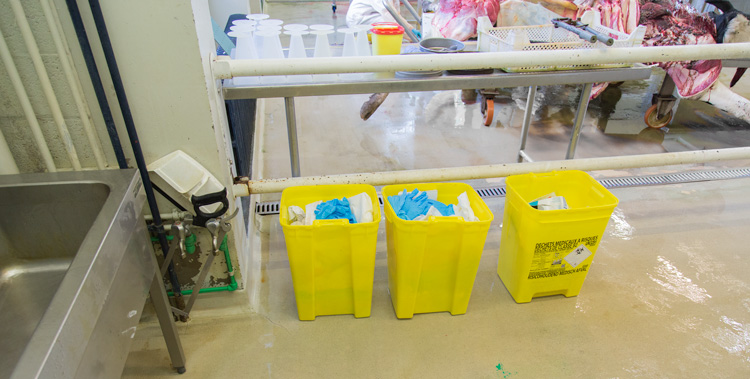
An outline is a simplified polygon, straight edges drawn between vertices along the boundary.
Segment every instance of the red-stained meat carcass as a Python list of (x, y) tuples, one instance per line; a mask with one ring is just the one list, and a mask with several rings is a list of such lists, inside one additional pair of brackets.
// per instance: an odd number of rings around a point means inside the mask
[[(706, 44), (716, 43), (716, 28), (714, 23), (707, 15), (698, 13), (692, 6), (673, 0), (570, 0), (579, 7), (578, 14), (590, 9), (601, 12), (601, 23), (613, 29), (629, 33), (638, 25), (645, 25), (647, 29), (643, 44), (645, 46), (660, 46)], [(666, 62), (660, 64), (674, 81), (680, 96), (705, 101), (735, 116), (750, 122), (750, 101), (734, 93), (717, 80), (722, 68), (721, 62), (716, 60), (700, 60), (696, 61)], [(603, 86), (598, 86), (599, 92), (603, 91)]]
[(501, 0), (440, 0), (439, 9), (436, 13), (432, 23), (433, 29), (438, 31), (443, 37), (450, 38), (462, 41), (466, 40), (477, 35), (477, 18), (481, 16), (488, 16), (493, 25), (496, 21), (499, 10), (499, 4)]
[[(647, 26), (643, 46), (657, 46), (711, 44), (716, 43), (716, 26), (711, 18), (698, 12), (691, 6), (675, 0), (639, 0), (639, 15), (638, 24)], [(674, 81), (680, 96), (705, 101), (735, 116), (750, 122), (750, 101), (734, 93), (717, 80), (722, 69), (721, 60), (699, 60), (698, 61), (664, 62), (659, 64)], [(631, 13), (624, 14), (615, 12), (608, 15), (602, 14), (602, 24), (609, 24), (612, 29), (627, 30), (630, 21), (619, 22), (616, 17), (629, 18)], [(603, 4), (617, 3), (617, 0), (596, 0), (591, 4), (586, 5), (594, 9)]]
[(600, 12), (602, 25), (628, 34), (633, 32), (639, 24), (640, 14), (640, 5), (638, 0), (577, 0), (572, 2), (578, 6), (577, 17), (581, 17), (586, 10), (595, 10)]

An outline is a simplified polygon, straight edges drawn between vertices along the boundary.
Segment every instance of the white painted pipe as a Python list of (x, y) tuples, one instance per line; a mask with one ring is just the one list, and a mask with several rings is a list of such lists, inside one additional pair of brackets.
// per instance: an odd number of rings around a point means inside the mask
[(51, 112), (57, 126), (61, 139), (72, 165), (75, 170), (80, 171), (82, 168), (74, 145), (57, 99), (36, 42), (22, 6), (20, 0), (10, 0), (16, 21), (29, 53), (36, 71)]
[(86, 101), (78, 75), (74, 68), (70, 51), (66, 41), (62, 38), (64, 35), (54, 4), (51, 0), (41, 0), (40, 2), (60, 60), (64, 72), (81, 120), (86, 135), (90, 146), (94, 155), (98, 169), (104, 169), (106, 165), (106, 160), (96, 130), (94, 128), (90, 110)]
[(0, 132), (0, 175), (18, 174), (19, 170), (9, 148), (1, 130)]
[(750, 58), (750, 43), (732, 43), (726, 44), (617, 48), (500, 52), (492, 53), (421, 54), (405, 55), (386, 55), (366, 57), (341, 57), (306, 59), (229, 60), (214, 60), (213, 66), (215, 78), (222, 79), (244, 76), (286, 75), (344, 73), (407, 71), (463, 69), (481, 69), (557, 65), (574, 65), (684, 61), (700, 59), (743, 59)]
[(30, 128), (34, 137), (41, 154), (48, 172), (56, 172), (57, 170), (32, 106), (22, 81), (1, 30), (0, 30), (0, 56), (2, 60), (23, 110)]
[(611, 157), (548, 161), (528, 163), (515, 163), (446, 168), (352, 174), (274, 179), (261, 179), (253, 181), (239, 181), (232, 187), (236, 197), (262, 193), (276, 193), (293, 186), (335, 184), (363, 184), (378, 185), (465, 180), (503, 177), (532, 172), (539, 173), (564, 170), (578, 170), (589, 171), (688, 164), (745, 159), (750, 159), (750, 147), (723, 149)]

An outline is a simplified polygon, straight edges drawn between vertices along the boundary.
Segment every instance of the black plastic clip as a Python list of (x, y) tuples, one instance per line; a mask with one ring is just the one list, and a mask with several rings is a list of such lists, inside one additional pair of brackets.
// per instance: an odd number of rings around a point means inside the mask
[[(193, 220), (193, 225), (204, 227), (206, 226), (206, 222), (210, 219), (222, 216), (229, 208), (229, 203), (227, 197), (227, 189), (225, 188), (221, 191), (198, 196), (192, 196), (191, 201), (195, 210), (196, 216)], [(205, 212), (200, 208), (221, 202), (221, 208), (211, 213)]]

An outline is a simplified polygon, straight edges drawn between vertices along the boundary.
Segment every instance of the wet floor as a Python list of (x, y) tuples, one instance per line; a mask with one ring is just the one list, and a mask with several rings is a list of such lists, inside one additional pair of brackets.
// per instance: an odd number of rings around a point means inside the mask
[[(579, 297), (552, 296), (517, 305), (496, 273), (505, 198), (486, 199), (494, 217), (483, 251), (467, 314), (458, 316), (442, 313), (416, 315), (412, 320), (397, 320), (388, 294), (385, 225), (379, 227), (371, 318), (356, 319), (350, 315), (320, 317), (308, 323), (298, 320), (284, 237), (277, 216), (252, 216), (250, 229), (256, 244), (249, 288), (233, 293), (218, 293), (200, 298), (189, 322), (179, 326), (188, 362), (187, 377), (241, 376), (279, 378), (424, 378), (653, 377), (750, 377), (750, 285), (746, 238), (750, 231), (750, 179), (731, 180), (612, 190), (619, 200)], [(367, 122), (359, 119), (359, 108), (369, 95), (310, 97), (296, 99), (302, 175), (314, 175), (476, 165), (516, 161), (527, 89), (513, 88), (501, 91), (491, 127), (484, 127), (479, 106), (460, 91), (393, 93)], [(642, 118), (664, 73), (656, 69), (651, 79), (612, 86), (590, 103), (576, 157), (592, 157), (642, 154), (750, 145), (750, 126), (702, 102), (681, 100), (671, 125), (661, 130), (647, 129)], [(537, 160), (563, 159), (568, 144), (581, 86), (540, 87), (526, 151)], [(269, 99), (262, 102), (262, 124), (258, 131), (257, 175), (268, 178), (290, 176), (283, 100)], [(123, 377), (164, 377), (173, 375), (156, 320), (145, 311)], [(318, 23), (331, 19), (329, 3), (271, 3), (270, 14), (288, 21)], [(750, 167), (748, 160), (716, 164), (594, 172), (595, 177), (612, 177), (730, 166)], [(503, 184), (502, 178), (471, 181), (475, 188)], [(744, 77), (736, 89), (748, 97), (750, 79)], [(280, 194), (269, 194), (263, 200), (279, 199)], [(728, 81), (734, 70), (728, 70), (721, 78)]]
[[(495, 99), (495, 115), (489, 128), (484, 126), (479, 97), (470, 91), (412, 92), (391, 94), (368, 121), (359, 118), (359, 109), (370, 95), (351, 95), (295, 98), (302, 174), (311, 175), (465, 166), (516, 162), (528, 87), (500, 89)], [(672, 123), (661, 130), (649, 128), (642, 119), (651, 104), (651, 94), (658, 90), (664, 74), (660, 69), (656, 69), (649, 80), (631, 81), (609, 87), (589, 104), (576, 153), (576, 158), (642, 154), (746, 146), (750, 145), (750, 125), (703, 102), (682, 100), (677, 108)], [(534, 160), (556, 160), (564, 158), (570, 140), (582, 85), (538, 87), (526, 151)], [(263, 177), (287, 177), (291, 175), (283, 103), (282, 99), (265, 99), (265, 115)], [(319, 138), (327, 134), (334, 138)]]
[[(467, 314), (453, 317), (448, 313), (420, 314), (409, 320), (397, 320), (388, 294), (385, 227), (381, 221), (378, 238), (371, 317), (356, 320), (352, 315), (318, 317), (315, 321), (298, 321), (283, 235), (276, 216), (259, 217), (262, 252), (257, 314), (237, 302), (237, 294), (220, 294), (199, 303), (190, 323), (179, 325), (188, 361), (188, 378), (230, 375), (278, 378), (354, 377), (371, 378), (404, 378), (673, 377), (747, 377), (750, 373), (750, 285), (746, 272), (750, 269), (746, 256), (747, 235), (750, 230), (750, 201), (747, 196), (750, 179), (612, 190), (620, 202), (609, 223), (581, 293), (576, 297), (555, 296), (535, 299), (529, 304), (516, 304), (496, 272), (504, 205), (503, 197), (486, 200), (495, 217), (487, 237)], [(157, 324), (152, 319), (142, 321), (128, 361), (124, 377), (161, 377), (171, 373)]]
[[(520, 132), (528, 88), (500, 89), (493, 124), (485, 128), (479, 102), (474, 102), (460, 91), (392, 93), (368, 121), (359, 119), (359, 110), (369, 95), (354, 95), (296, 98), (302, 175), (311, 175), (461, 166), (515, 162), (520, 141)], [(655, 68), (650, 79), (611, 85), (601, 94), (590, 102), (576, 154), (579, 158), (695, 150), (750, 145), (750, 125), (703, 102), (686, 100), (678, 101), (672, 122), (660, 131), (648, 128), (643, 120), (645, 112), (651, 105), (651, 95), (659, 91), (664, 75), (663, 70)], [(536, 160), (563, 159), (569, 142), (581, 85), (539, 87), (526, 151)], [(285, 119), (282, 99), (267, 99), (266, 116), (264, 177), (290, 177)], [(327, 3), (271, 3), (269, 13), (274, 17), (310, 24), (321, 22), (343, 27), (347, 4), (339, 4), (337, 14), (333, 16)], [(750, 96), (750, 75), (746, 75), (733, 89), (745, 97)], [(727, 84), (734, 73), (734, 68), (725, 68), (720, 78)], [(343, 34), (330, 34), (333, 44), (343, 44)], [(320, 135), (332, 135), (333, 139), (320, 139)], [(347, 165), (336, 164), (339, 159), (347, 160)]]

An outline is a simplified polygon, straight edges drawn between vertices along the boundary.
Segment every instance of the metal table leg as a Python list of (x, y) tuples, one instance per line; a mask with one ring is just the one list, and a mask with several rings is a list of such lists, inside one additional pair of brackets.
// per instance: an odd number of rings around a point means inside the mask
[(294, 99), (293, 97), (285, 97), (285, 106), (287, 123), (288, 139), (290, 154), (292, 177), (300, 177), (300, 167), (296, 121)]
[(589, 102), (590, 95), (593, 87), (593, 83), (586, 83), (583, 88), (576, 113), (574, 124), (574, 128), (571, 137), (566, 156), (566, 159), (573, 159), (575, 154), (576, 149), (582, 126), (585, 117)]
[[(154, 278), (151, 285), (150, 292), (150, 297), (155, 309), (168, 350), (173, 367), (181, 374), (186, 371), (186, 362), (180, 338), (175, 324), (166, 290), (165, 290), (162, 278), (157, 269), (154, 273)], [(151, 254), (155, 267), (158, 267), (155, 256)]]
[(537, 86), (530, 86), (528, 95), (523, 122), (521, 136), (521, 141), (519, 149), (518, 158), (518, 162), (520, 163), (526, 160), (531, 162), (532, 161), (529, 156), (524, 152), (525, 148), (528, 134), (530, 127), (530, 123), (532, 114), (533, 106), (537, 89)]

